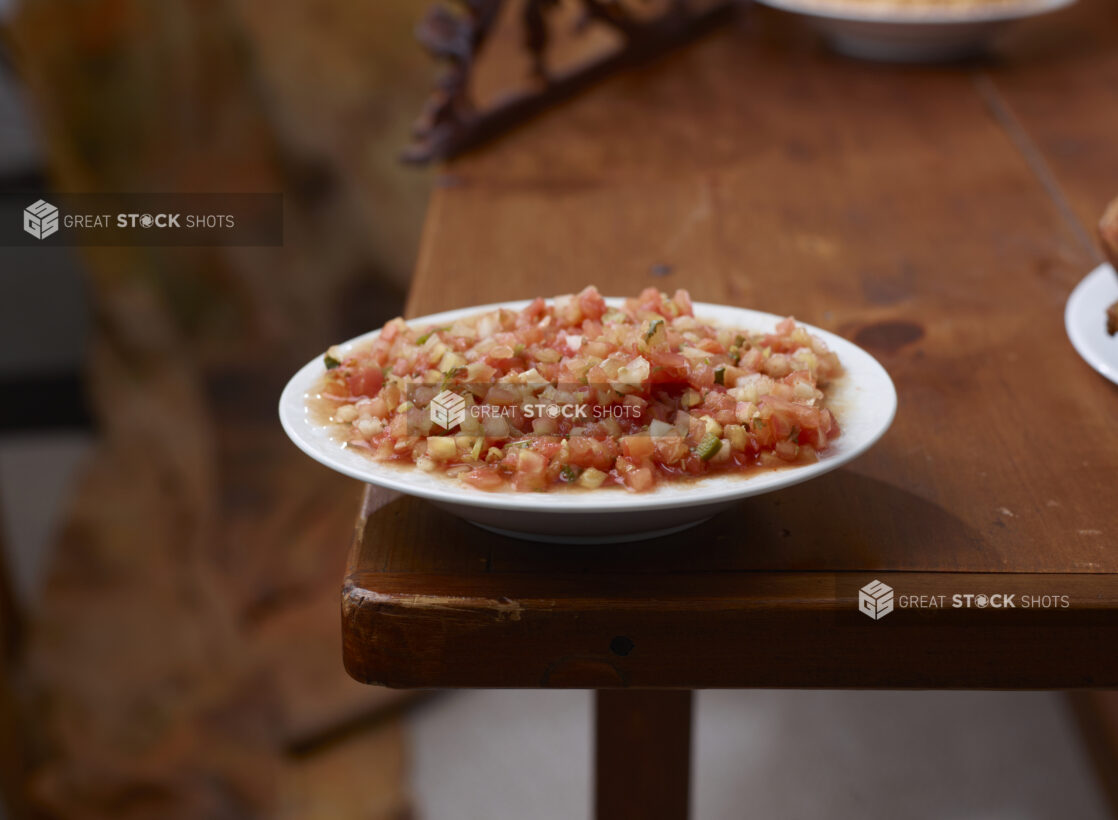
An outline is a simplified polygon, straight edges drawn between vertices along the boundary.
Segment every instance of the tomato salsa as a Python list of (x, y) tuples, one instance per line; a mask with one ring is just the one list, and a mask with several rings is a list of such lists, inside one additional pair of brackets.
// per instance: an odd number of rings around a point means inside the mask
[(410, 464), (423, 471), (439, 472), (479, 490), (547, 491), (565, 486), (593, 489), (615, 485), (642, 493), (665, 481), (813, 461), (839, 433), (837, 421), (825, 404), (825, 388), (843, 372), (835, 354), (789, 317), (767, 333), (721, 326), (696, 317), (685, 289), (668, 296), (652, 287), (612, 308), (592, 285), (577, 294), (535, 300), (521, 310), (499, 309), (441, 326), (411, 326), (398, 317), (387, 324), (376, 338), (345, 353), (333, 346), (323, 358), (327, 369), (316, 397), (343, 442), (377, 460)]

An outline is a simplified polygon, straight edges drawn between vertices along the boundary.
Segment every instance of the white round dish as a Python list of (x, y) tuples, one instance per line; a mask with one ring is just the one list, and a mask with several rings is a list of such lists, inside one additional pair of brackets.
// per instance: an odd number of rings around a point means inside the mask
[[(456, 480), (409, 467), (378, 462), (361, 453), (343, 447), (325, 427), (312, 421), (306, 400), (326, 371), (321, 354), (294, 374), (281, 395), (278, 412), (285, 431), (298, 448), (327, 467), (354, 478), (422, 498), (481, 527), (522, 538), (556, 543), (629, 541), (666, 534), (697, 524), (744, 498), (790, 486), (829, 472), (865, 452), (887, 431), (896, 413), (897, 395), (888, 373), (871, 355), (850, 342), (825, 330), (803, 325), (819, 337), (839, 356), (846, 374), (830, 390), (827, 400), (840, 425), (841, 434), (816, 463), (743, 475), (720, 474), (676, 484), (664, 483), (645, 493), (632, 493), (618, 486), (594, 490), (558, 490), (546, 493), (486, 492), (469, 487)], [(770, 331), (782, 316), (732, 307), (695, 302), (694, 311), (698, 318), (748, 330)], [(410, 326), (442, 325), (500, 307), (518, 310), (528, 304), (527, 300), (466, 308), (409, 320)], [(343, 351), (378, 335), (379, 329), (339, 345)], [(618, 307), (624, 300), (611, 297), (606, 303)]]
[(1089, 365), (1110, 381), (1118, 385), (1118, 336), (1111, 337), (1106, 332), (1105, 309), (1118, 300), (1118, 277), (1110, 265), (1104, 263), (1095, 269), (1078, 284), (1069, 297), (1065, 309), (1065, 329), (1074, 348)]
[(765, 5), (804, 16), (828, 41), (834, 50), (848, 56), (875, 61), (924, 63), (953, 61), (975, 56), (985, 49), (993, 35), (1014, 21), (1055, 11), (1070, 5), (1077, 0), (1005, 0), (999, 3), (981, 4), (965, 7), (922, 3), (906, 5), (902, 3), (860, 2), (856, 0), (756, 0)]

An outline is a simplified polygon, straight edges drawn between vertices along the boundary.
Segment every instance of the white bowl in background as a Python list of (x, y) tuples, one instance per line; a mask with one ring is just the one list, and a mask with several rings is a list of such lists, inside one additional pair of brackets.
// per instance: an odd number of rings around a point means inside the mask
[(1005, 0), (995, 3), (978, 3), (968, 6), (937, 5), (925, 2), (908, 5), (900, 3), (860, 2), (856, 0), (756, 0), (762, 4), (805, 17), (824, 36), (835, 51), (855, 58), (886, 62), (930, 63), (966, 59), (982, 53), (994, 35), (1014, 21), (1059, 10), (1073, 4), (1077, 0)]

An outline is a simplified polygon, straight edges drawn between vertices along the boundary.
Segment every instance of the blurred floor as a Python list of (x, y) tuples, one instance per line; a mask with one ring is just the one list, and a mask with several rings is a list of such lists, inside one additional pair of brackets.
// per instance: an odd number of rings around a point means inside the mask
[[(1060, 695), (1052, 693), (959, 692), (709, 691), (698, 694), (693, 815), (696, 820), (731, 820), (744, 817), (853, 819), (871, 817), (953, 820), (1106, 820), (1108, 815)], [(410, 723), (413, 787), (419, 816), (427, 820), (498, 820), (527, 817), (543, 820), (589, 817), (591, 782), (591, 697), (584, 691), (478, 691), (449, 694), (416, 710)]]
[(40, 590), (49, 548), (63, 515), (77, 470), (93, 446), (92, 434), (76, 431), (58, 432), (13, 434), (0, 436), (0, 519), (4, 524), (3, 542), (12, 546), (9, 564), (17, 594), (25, 606), (31, 605)]

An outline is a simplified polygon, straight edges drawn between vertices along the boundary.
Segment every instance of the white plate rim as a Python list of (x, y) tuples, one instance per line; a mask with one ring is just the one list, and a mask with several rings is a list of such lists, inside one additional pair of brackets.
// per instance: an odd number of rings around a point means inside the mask
[[(465, 487), (452, 479), (379, 463), (360, 453), (344, 450), (327, 430), (310, 420), (305, 395), (325, 371), (321, 353), (292, 375), (279, 400), (279, 417), (285, 433), (305, 454), (327, 467), (355, 479), (411, 495), (458, 506), (585, 515), (621, 513), (667, 507), (680, 508), (726, 502), (792, 486), (842, 466), (867, 451), (887, 432), (896, 414), (898, 400), (895, 387), (886, 369), (866, 351), (840, 336), (797, 320), (807, 331), (820, 337), (839, 357), (849, 376), (842, 393), (851, 390), (850, 398), (869, 390), (877, 406), (863, 408), (864, 416), (848, 410), (836, 412), (843, 429), (829, 451), (815, 463), (746, 475), (722, 474), (691, 480), (683, 484), (664, 483), (640, 495), (618, 488), (595, 491), (519, 493), (513, 491), (488, 492)], [(695, 316), (751, 330), (763, 330), (773, 327), (783, 316), (731, 306), (694, 302)], [(410, 326), (442, 324), (499, 308), (519, 310), (532, 300), (519, 300), (457, 309), (406, 320)], [(337, 345), (345, 350), (375, 337), (380, 328)], [(607, 303), (616, 307), (625, 300), (620, 297), (607, 297)], [(843, 439), (861, 428), (861, 435), (852, 441)], [(856, 384), (852, 375), (860, 374)]]
[(760, 4), (795, 14), (839, 21), (889, 24), (934, 25), (980, 23), (1018, 20), (1054, 12), (1073, 5), (1078, 0), (1030, 0), (998, 7), (983, 7), (964, 9), (936, 8), (916, 8), (906, 10), (899, 6), (882, 6), (867, 3), (864, 9), (855, 8), (853, 3), (847, 9), (816, 0), (755, 0)]
[[(1064, 320), (1066, 332), (1073, 347), (1083, 360), (1097, 372), (1113, 383), (1118, 384), (1118, 363), (1113, 364), (1105, 359), (1097, 349), (1095, 336), (1078, 317), (1082, 309), (1084, 315), (1097, 313), (1098, 332), (1105, 337), (1104, 322), (1104, 311), (1108, 304), (1118, 299), (1118, 277), (1109, 263), (1102, 263), (1088, 274), (1078, 283), (1069, 296), (1065, 306)], [(1104, 282), (1115, 282), (1114, 293), (1109, 296), (1103, 295)], [(1118, 336), (1110, 339), (1118, 352)]]

